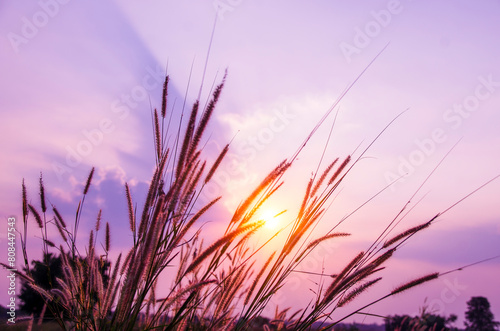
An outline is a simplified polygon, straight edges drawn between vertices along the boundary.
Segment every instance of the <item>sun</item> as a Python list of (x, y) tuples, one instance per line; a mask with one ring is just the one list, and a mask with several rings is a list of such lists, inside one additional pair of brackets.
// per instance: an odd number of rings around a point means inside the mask
[(270, 230), (276, 229), (279, 225), (279, 217), (282, 213), (276, 213), (275, 211), (271, 210), (265, 210), (260, 213), (260, 215), (259, 219), (265, 222), (264, 227)]

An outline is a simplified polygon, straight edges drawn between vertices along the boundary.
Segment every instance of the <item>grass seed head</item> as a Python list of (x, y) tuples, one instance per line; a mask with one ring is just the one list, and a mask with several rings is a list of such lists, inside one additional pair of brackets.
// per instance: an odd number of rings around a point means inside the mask
[(93, 166), (89, 174), (84, 188), (83, 193), (85, 195), (87, 194), (94, 174), (95, 169)]
[(394, 289), (390, 294), (390, 295), (394, 295), (400, 293), (416, 286), (420, 285), (424, 283), (438, 278), (440, 273), (436, 272), (427, 275), (406, 283)]
[(28, 213), (28, 209), (27, 204), (28, 206), (27, 199), (27, 193), (25, 184), (23, 178), (22, 185), (22, 202), (23, 216), (25, 220), (26, 218)]
[(43, 223), (42, 219), (40, 215), (36, 209), (35, 207), (34, 207), (30, 204), (28, 204), (29, 209), (33, 214), (38, 225), (40, 229), (43, 228)]
[(110, 229), (109, 222), (106, 222), (106, 226), (105, 241), (105, 248), (106, 252), (109, 252), (110, 248)]
[(170, 76), (166, 75), (163, 86), (162, 97), (162, 103), (161, 114), (162, 118), (165, 118), (166, 114), (167, 103), (168, 93), (168, 89), (169, 77)]
[(40, 191), (41, 208), (43, 213), (45, 213), (47, 209), (46, 205), (45, 192), (44, 186), (43, 184), (42, 173), (40, 173), (40, 177), (39, 181)]
[(331, 185), (339, 176), (351, 160), (351, 156), (349, 154), (339, 167), (331, 178), (328, 183), (328, 185)]

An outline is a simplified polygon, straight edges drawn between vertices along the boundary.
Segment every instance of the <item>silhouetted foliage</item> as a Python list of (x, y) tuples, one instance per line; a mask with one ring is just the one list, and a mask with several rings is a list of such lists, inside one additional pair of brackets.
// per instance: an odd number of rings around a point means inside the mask
[(472, 297), (467, 303), (468, 308), (465, 314), (466, 318), (465, 324), (466, 330), (485, 331), (490, 331), (498, 329), (499, 322), (494, 321), (494, 316), (490, 309), (490, 304), (486, 297)]
[(344, 324), (336, 326), (335, 326), (334, 330), (337, 331), (359, 331), (359, 329), (356, 325), (350, 324)]
[(405, 330), (409, 329), (412, 318), (408, 315), (396, 315), (392, 316), (388, 316), (385, 320), (385, 330), (388, 331), (400, 330), (399, 329)]
[(432, 314), (424, 312), (421, 316), (414, 319), (415, 330), (457, 330), (450, 325), (457, 320), (457, 316), (453, 314), (448, 317), (443, 317), (439, 315)]
[(450, 325), (455, 322), (458, 316), (452, 314), (448, 317), (444, 317), (439, 315), (432, 314), (427, 312), (425, 306), (422, 311), (420, 316), (412, 317), (408, 315), (400, 315), (388, 316), (385, 321), (385, 331), (412, 330), (433, 330), (437, 331), (446, 330), (458, 330)]

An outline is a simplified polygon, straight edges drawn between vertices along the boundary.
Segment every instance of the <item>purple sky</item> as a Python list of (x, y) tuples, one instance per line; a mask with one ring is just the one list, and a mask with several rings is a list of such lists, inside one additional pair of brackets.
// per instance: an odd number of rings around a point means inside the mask
[[(20, 217), (20, 193), (22, 177), (27, 181), (31, 202), (37, 203), (38, 176), (43, 172), (49, 199), (69, 217), (74, 213), (86, 176), (93, 165), (98, 169), (86, 209), (90, 229), (98, 209), (103, 208), (104, 218), (111, 223), (116, 253), (129, 244), (123, 183), (130, 182), (136, 202), (141, 203), (154, 165), (149, 102), (158, 108), (165, 65), (171, 78), (170, 103), (180, 110), (193, 63), (193, 74), (187, 100), (188, 106), (197, 98), (217, 5), (223, 6), (219, 13), (202, 95), (204, 101), (213, 81), (220, 81), (226, 67), (229, 75), (206, 146), (212, 158), (237, 133), (228, 157), (202, 199), (223, 193), (225, 197), (212, 217), (225, 218), (268, 170), (293, 152), (335, 100), (384, 46), (390, 45), (340, 103), (340, 111), (325, 162), (350, 154), (360, 144), (363, 149), (400, 111), (410, 108), (384, 133), (344, 182), (342, 191), (317, 231), (318, 235), (384, 187), (392, 179), (408, 172), (407, 176), (353, 216), (342, 227), (354, 235), (347, 240), (340, 240), (312, 259), (303, 270), (324, 270), (334, 273), (360, 249), (364, 249), (398, 211), (456, 142), (460, 141), (411, 204), (426, 196), (400, 226), (399, 231), (423, 222), (448, 207), (500, 172), (500, 134), (500, 44), (498, 40), (500, 1), (380, 1), (343, 3), (336, 1), (191, 1), (187, 4), (170, 1), (85, 1), (44, 0), (29, 2), (0, 2), (0, 110), (2, 117), (0, 136), (2, 159), (0, 207), (2, 220), (12, 215)], [(442, 216), (442, 220), (407, 243), (394, 258), (385, 284), (366, 297), (372, 297), (427, 271), (447, 271), (500, 253), (500, 181), (496, 181)], [(487, 295), (496, 318), (500, 320), (500, 259), (448, 275), (442, 279), (373, 307), (370, 312), (379, 314), (414, 313), (426, 302), (440, 314), (458, 314), (460, 327), (467, 300), (472, 296)], [(292, 217), (311, 173), (315, 171), (331, 122), (331, 117), (309, 144), (285, 179), (287, 187), (268, 209), (290, 209), (286, 217)], [(283, 307), (299, 295), (304, 296), (314, 279), (296, 276), (287, 292), (274, 302)], [(6, 226), (0, 227), (0, 257), (6, 253)], [(207, 230), (207, 237), (218, 235)]]

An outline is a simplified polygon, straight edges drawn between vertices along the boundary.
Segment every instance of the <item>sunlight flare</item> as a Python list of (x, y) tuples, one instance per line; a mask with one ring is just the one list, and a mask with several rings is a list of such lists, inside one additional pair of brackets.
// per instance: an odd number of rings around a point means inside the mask
[(277, 212), (273, 210), (264, 210), (260, 215), (259, 219), (265, 222), (264, 227), (270, 230), (273, 230), (279, 227), (280, 224), (279, 219), (280, 221), (280, 217), (284, 212), (285, 211), (279, 212)]

